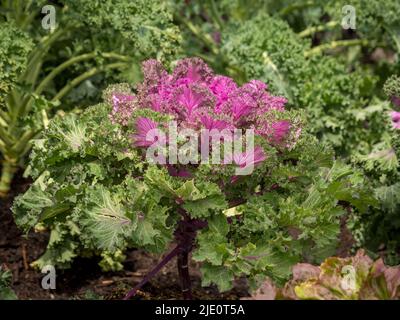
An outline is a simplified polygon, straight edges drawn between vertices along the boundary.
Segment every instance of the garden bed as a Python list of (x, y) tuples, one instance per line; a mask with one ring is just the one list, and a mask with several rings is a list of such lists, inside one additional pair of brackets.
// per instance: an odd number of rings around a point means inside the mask
[[(121, 300), (196, 299), (215, 300), (268, 299), (375, 300), (400, 299), (400, 37), (400, 1), (355, 0), (350, 6), (338, 1), (254, 1), (250, 7), (244, 1), (78, 0), (39, 1), (3, 1), (0, 5), (0, 293), (0, 300)], [(55, 289), (45, 289), (48, 269), (56, 269)]]
[[(98, 264), (99, 260), (95, 258), (80, 258), (75, 261), (71, 269), (58, 271), (57, 278), (57, 290), (45, 290), (41, 288), (41, 280), (44, 275), (30, 267), (30, 263), (40, 257), (45, 251), (49, 236), (47, 232), (39, 233), (31, 232), (25, 236), (15, 225), (10, 208), (15, 195), (26, 190), (31, 182), (18, 176), (15, 180), (11, 193), (7, 199), (1, 199), (0, 214), (0, 261), (5, 268), (11, 270), (13, 275), (12, 287), (19, 299), (122, 299), (127, 291), (139, 282), (146, 273), (160, 260), (160, 256), (149, 254), (141, 250), (132, 249), (126, 252), (127, 257), (124, 264), (125, 270), (118, 272), (102, 272)], [(142, 289), (134, 299), (181, 299), (178, 273), (176, 267), (176, 259), (174, 259)], [(237, 280), (233, 289), (220, 294), (215, 287), (202, 287), (199, 266), (196, 262), (191, 261), (191, 275), (194, 298), (198, 299), (219, 300), (217, 299), (232, 300), (250, 297), (245, 279)], [(344, 257), (349, 255), (353, 240), (343, 221), (342, 225), (340, 246), (337, 251), (337, 256)], [(269, 295), (273, 299), (273, 291)]]
[[(1, 198), (0, 213), (0, 263), (12, 272), (14, 278), (12, 286), (19, 299), (122, 299), (129, 289), (138, 283), (147, 272), (159, 261), (160, 257), (146, 253), (141, 250), (130, 250), (126, 252), (125, 270), (120, 272), (102, 272), (98, 264), (98, 258), (80, 258), (75, 261), (71, 269), (59, 271), (57, 275), (57, 290), (45, 290), (41, 288), (41, 281), (44, 274), (32, 269), (28, 264), (39, 258), (45, 250), (49, 236), (47, 232), (41, 233), (31, 232), (26, 236), (19, 231), (13, 220), (12, 214), (10, 210), (13, 198), (17, 194), (26, 190), (29, 185), (29, 181), (17, 176), (12, 189), (13, 191), (6, 200)], [(175, 258), (139, 292), (135, 299), (181, 299), (179, 281)], [(197, 263), (191, 262), (191, 275), (194, 298), (199, 299), (238, 299), (249, 296), (245, 280), (236, 281), (234, 289), (220, 294), (215, 287), (202, 288), (199, 269)]]

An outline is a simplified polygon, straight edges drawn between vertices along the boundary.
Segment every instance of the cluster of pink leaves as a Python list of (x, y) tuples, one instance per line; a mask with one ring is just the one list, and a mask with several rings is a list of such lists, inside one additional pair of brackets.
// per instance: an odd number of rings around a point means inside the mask
[[(266, 84), (257, 80), (253, 80), (239, 87), (230, 77), (215, 74), (200, 58), (187, 58), (179, 61), (173, 72), (169, 74), (158, 60), (149, 60), (144, 62), (142, 67), (145, 80), (137, 86), (137, 94), (132, 96), (114, 93), (113, 98), (113, 109), (110, 115), (112, 120), (126, 126), (135, 108), (149, 108), (158, 112), (171, 115), (178, 124), (178, 129), (189, 128), (194, 130), (207, 129), (227, 130), (240, 129), (253, 129), (256, 135), (260, 135), (273, 144), (280, 144), (288, 134), (291, 129), (291, 123), (287, 120), (271, 121), (271, 118), (265, 116), (273, 110), (282, 112), (287, 101), (284, 97), (273, 96), (268, 93)], [(141, 117), (136, 119), (136, 134), (134, 138), (134, 144), (138, 147), (149, 147), (158, 137), (148, 137), (149, 131), (161, 125), (148, 118)], [(261, 147), (257, 146), (251, 155), (255, 165), (261, 162), (267, 158)], [(234, 156), (233, 161), (240, 166), (244, 166), (250, 154), (242, 153)]]
[[(400, 129), (400, 112), (395, 110), (392, 110), (390, 113), (391, 118), (392, 122), (392, 127), (395, 129)], [(400, 97), (395, 95), (394, 95), (390, 97), (390, 99), (395, 109), (399, 110), (400, 106)]]
[(400, 129), (400, 112), (394, 111), (391, 112), (391, 116), (392, 124), (393, 128), (398, 129)]

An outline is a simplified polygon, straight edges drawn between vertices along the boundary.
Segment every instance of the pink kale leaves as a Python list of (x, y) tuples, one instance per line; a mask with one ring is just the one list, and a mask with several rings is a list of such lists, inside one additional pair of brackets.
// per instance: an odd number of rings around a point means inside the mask
[[(168, 143), (168, 138), (162, 138), (162, 142), (154, 132), (160, 128), (167, 128), (167, 123), (159, 123), (147, 117), (135, 116), (135, 110), (147, 110), (168, 116), (171, 120), (176, 121), (178, 130), (192, 130), (200, 135), (200, 130), (212, 130), (228, 132), (253, 130), (258, 140), (279, 148), (291, 148), (297, 140), (301, 130), (299, 123), (293, 123), (290, 119), (286, 118), (285, 107), (287, 100), (283, 97), (274, 96), (268, 93), (266, 84), (255, 79), (239, 87), (230, 77), (215, 74), (200, 58), (187, 58), (179, 61), (170, 75), (157, 60), (148, 60), (143, 63), (144, 81), (137, 86), (137, 94), (129, 95), (118, 92), (112, 94), (112, 109), (110, 117), (113, 122), (125, 126), (133, 125), (137, 132), (132, 136), (134, 146), (146, 148), (156, 142)], [(231, 163), (241, 168), (257, 165), (267, 158), (261, 145), (257, 145), (250, 151), (234, 153), (231, 157)]]

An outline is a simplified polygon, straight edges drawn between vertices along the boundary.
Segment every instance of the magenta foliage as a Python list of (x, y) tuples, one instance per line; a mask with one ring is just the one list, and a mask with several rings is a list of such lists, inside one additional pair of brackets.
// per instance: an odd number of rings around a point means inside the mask
[(156, 129), (158, 128), (158, 124), (150, 119), (143, 117), (141, 117), (136, 120), (136, 132), (138, 133), (133, 136), (135, 146), (142, 147), (147, 147), (151, 145), (159, 139), (160, 135)]
[[(113, 107), (111, 119), (123, 125), (127, 125), (128, 120), (135, 108), (149, 108), (158, 112), (170, 115), (177, 121), (179, 128), (189, 128), (194, 130), (207, 129), (227, 130), (240, 129), (254, 129), (255, 133), (275, 145), (280, 145), (293, 127), (288, 120), (277, 120), (273, 117), (268, 117), (271, 111), (282, 112), (287, 101), (284, 97), (270, 95), (267, 90), (267, 85), (260, 80), (253, 80), (239, 87), (230, 77), (215, 74), (200, 58), (187, 58), (179, 61), (171, 75), (166, 71), (160, 62), (153, 60), (144, 61), (142, 68), (145, 80), (137, 86), (137, 94), (133, 96), (128, 96), (115, 93), (113, 97)], [(140, 118), (135, 121), (137, 134), (133, 136), (137, 147), (148, 147), (154, 140), (146, 140), (146, 135), (149, 130), (157, 128), (158, 124), (149, 119)], [(256, 147), (254, 151), (254, 165), (261, 162), (266, 158), (262, 147)], [(242, 166), (242, 161), (247, 155), (239, 154), (232, 159), (237, 165)]]
[(400, 112), (394, 111), (393, 111), (389, 114), (391, 114), (392, 124), (393, 128), (398, 129), (400, 129)]
[(112, 111), (110, 115), (110, 118), (113, 122), (117, 122), (123, 125), (127, 125), (132, 114), (134, 105), (135, 97), (133, 96), (123, 94), (115, 93), (114, 93), (112, 97), (112, 101), (113, 107)]
[[(233, 159), (234, 163), (242, 168), (244, 168), (247, 166), (251, 165), (255, 165), (265, 160), (267, 158), (266, 157), (261, 147), (257, 146), (253, 151), (249, 152), (245, 152), (241, 154), (236, 155), (235, 154)], [(247, 160), (252, 159), (251, 161), (253, 161), (251, 163)]]

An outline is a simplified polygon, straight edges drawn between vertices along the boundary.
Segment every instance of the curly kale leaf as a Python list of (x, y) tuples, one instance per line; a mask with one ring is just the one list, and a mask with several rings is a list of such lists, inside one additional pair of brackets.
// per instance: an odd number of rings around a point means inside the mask
[(243, 81), (254, 78), (263, 80), (268, 84), (271, 91), (277, 94), (281, 94), (293, 101), (293, 98), (299, 94), (297, 91), (297, 84), (292, 80), (303, 81), (307, 79), (301, 79), (300, 75), (306, 66), (303, 51), (310, 46), (306, 40), (300, 40), (290, 28), (287, 23), (282, 20), (273, 18), (265, 14), (258, 14), (252, 19), (243, 22), (245, 23), (228, 25), (222, 34), (222, 51), (228, 57), (231, 64), (236, 66), (243, 71), (245, 77)]
[(0, 110), (4, 110), (5, 99), (12, 89), (19, 83), (18, 80), (21, 74), (25, 71), (28, 60), (28, 55), (31, 51), (33, 47), (33, 42), (29, 35), (11, 23), (7, 22), (1, 22), (0, 25), (0, 106)]
[(398, 98), (400, 98), (400, 77), (396, 75), (392, 75), (385, 83), (383, 88), (386, 95), (389, 99)]
[(18, 299), (17, 295), (15, 293), (10, 287), (12, 280), (12, 275), (10, 271), (8, 270), (4, 270), (0, 265), (0, 300), (14, 300)]
[(129, 236), (137, 228), (137, 216), (128, 213), (122, 204), (119, 193), (112, 194), (104, 187), (100, 185), (96, 185), (96, 187), (87, 189), (83, 203), (83, 207), (76, 209), (81, 211), (82, 223), (86, 232), (92, 234), (97, 247), (110, 252), (114, 252), (120, 248), (126, 247), (124, 243)]
[[(204, 276), (204, 284), (215, 283), (221, 289), (230, 289), (232, 277), (246, 275), (253, 279), (253, 275), (267, 275), (279, 283), (283, 283), (290, 275), (293, 264), (304, 260), (309, 261), (320, 262), (326, 257), (335, 253), (338, 243), (338, 237), (340, 232), (339, 219), (347, 211), (339, 203), (351, 205), (363, 212), (370, 206), (376, 206), (376, 201), (369, 190), (365, 190), (363, 179), (360, 173), (354, 173), (354, 169), (339, 162), (335, 162), (331, 167), (317, 169), (308, 179), (301, 179), (299, 174), (292, 182), (264, 195), (255, 195), (249, 198), (247, 202), (224, 212), (231, 220), (230, 225), (221, 214), (208, 219), (208, 227), (200, 232), (197, 238), (197, 248), (193, 255), (194, 259), (203, 263), (202, 271)], [(308, 188), (306, 193), (298, 192), (302, 188)]]
[(178, 179), (170, 177), (165, 169), (164, 170), (154, 167), (150, 167), (146, 172), (145, 178), (149, 185), (159, 191), (159, 197), (165, 197), (174, 201), (182, 201), (182, 208), (186, 210), (192, 218), (207, 218), (214, 212), (223, 210), (227, 208), (227, 204), (220, 188), (214, 183), (206, 181), (199, 183), (195, 183), (194, 180), (183, 182)]
[(97, 2), (89, 1), (64, 0), (64, 2), (82, 22), (96, 28), (98, 30), (106, 30), (110, 28), (118, 31), (129, 44), (133, 46), (133, 50), (139, 52), (147, 57), (152, 56), (158, 59), (163, 59), (175, 53), (179, 45), (180, 39), (179, 29), (172, 22), (172, 13), (168, 1), (152, 0), (141, 0), (137, 1), (121, 0), (109, 0)]
[(343, 17), (342, 8), (346, 5), (350, 5), (355, 8), (356, 20), (356, 31), (360, 37), (368, 39), (373, 42), (381, 41), (385, 43), (391, 43), (393, 48), (400, 50), (400, 22), (399, 18), (400, 10), (400, 3), (395, 0), (382, 1), (376, 0), (357, 0), (350, 3), (343, 0), (333, 0), (326, 2), (322, 0), (323, 13), (327, 13), (331, 16), (331, 20), (342, 21)]
[[(131, 160), (139, 155), (129, 149), (129, 140), (122, 138), (121, 132), (111, 123), (107, 115), (108, 106), (100, 105), (94, 110), (90, 108), (79, 116), (72, 114), (58, 117), (51, 121), (48, 129), (39, 140), (35, 141), (31, 158), (31, 164), (26, 173), (36, 179), (28, 191), (16, 199), (12, 208), (17, 224), (26, 231), (35, 227), (38, 223), (51, 228), (62, 228), (62, 237), (58, 240), (50, 243), (44, 256), (36, 262), (37, 267), (48, 262), (67, 268), (74, 257), (84, 251), (114, 252), (125, 247), (128, 236), (124, 228), (125, 224), (120, 224), (122, 212), (128, 210), (119, 203), (118, 199), (126, 197), (125, 193), (114, 196), (115, 190), (96, 190), (92, 185), (103, 184), (116, 186), (124, 182), (125, 176), (140, 170), (139, 166), (132, 166)], [(131, 215), (129, 219), (133, 228), (136, 224), (136, 216)], [(68, 225), (73, 222), (76, 227), (73, 233)]]
[(80, 247), (79, 238), (80, 230), (76, 224), (72, 222), (67, 222), (65, 223), (55, 223), (51, 231), (49, 241), (45, 253), (30, 265), (33, 267), (41, 270), (48, 265), (52, 265), (62, 269), (71, 267), (72, 260), (80, 254)]

